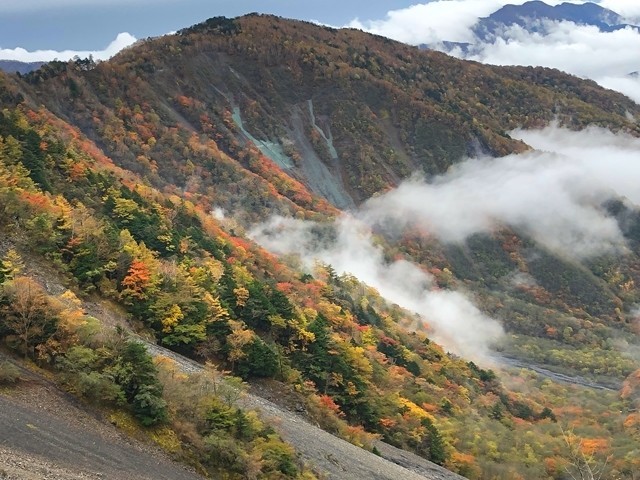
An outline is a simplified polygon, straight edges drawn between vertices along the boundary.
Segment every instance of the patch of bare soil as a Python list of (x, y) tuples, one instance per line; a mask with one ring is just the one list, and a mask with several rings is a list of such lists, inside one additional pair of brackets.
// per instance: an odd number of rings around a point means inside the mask
[[(284, 439), (294, 446), (301, 459), (328, 479), (345, 480), (464, 480), (460, 476), (411, 453), (403, 451), (382, 442), (375, 444), (383, 454), (379, 456), (336, 437), (312, 424), (304, 416), (301, 404), (288, 387), (283, 385), (277, 386), (277, 382), (265, 381), (254, 385), (251, 392), (236, 402), (242, 408), (256, 410)], [(147, 344), (148, 351), (155, 356), (161, 355), (173, 359), (182, 371), (189, 373), (201, 371), (203, 366), (192, 360), (157, 345)]]
[(119, 480), (142, 479), (158, 479), (195, 480), (203, 478), (174, 462), (158, 449), (126, 436), (98, 415), (84, 408), (78, 401), (56, 388), (53, 384), (33, 373), (25, 373), (26, 380), (17, 388), (0, 390), (0, 479), (110, 479)]

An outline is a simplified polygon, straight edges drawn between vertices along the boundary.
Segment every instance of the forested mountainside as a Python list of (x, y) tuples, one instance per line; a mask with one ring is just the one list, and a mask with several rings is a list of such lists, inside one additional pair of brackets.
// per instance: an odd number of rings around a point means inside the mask
[[(213, 19), (174, 35), (143, 41), (107, 62), (50, 63), (24, 77), (0, 76), (0, 228), (5, 239), (2, 248), (1, 334), (8, 346), (49, 368), (64, 371), (69, 388), (102, 404), (124, 406), (146, 423), (167, 425), (183, 445), (185, 458), (212, 473), (289, 478), (307, 474), (293, 460), (293, 453), (262, 426), (215, 401), (196, 413), (162, 396), (161, 385), (149, 375), (147, 397), (139, 397), (118, 371), (124, 362), (142, 361), (137, 351), (117, 350), (103, 357), (88, 353), (96, 339), (79, 328), (90, 320), (72, 316), (54, 298), (38, 297), (43, 325), (20, 332), (18, 294), (34, 282), (22, 276), (24, 259), (43, 258), (64, 277), (76, 295), (110, 299), (125, 309), (134, 328), (181, 353), (212, 362), (246, 379), (269, 378), (284, 382), (305, 399), (311, 417), (327, 429), (367, 448), (375, 435), (471, 478), (561, 478), (590, 459), (623, 479), (639, 469), (638, 361), (614, 348), (609, 338), (633, 343), (632, 307), (638, 299), (640, 214), (627, 201), (606, 205), (622, 225), (630, 246), (622, 257), (614, 255), (584, 262), (562, 258), (509, 226), (452, 247), (416, 231), (378, 240), (387, 257), (411, 259), (434, 276), (436, 289), (465, 288), (476, 293), (480, 309), (502, 320), (508, 334), (501, 350), (526, 361), (554, 365), (572, 374), (607, 376), (611, 390), (592, 391), (542, 379), (523, 370), (515, 379), (449, 353), (432, 340), (413, 314), (387, 302), (373, 289), (323, 263), (305, 272), (295, 259), (271, 255), (244, 235), (245, 227), (275, 214), (322, 222), (393, 186), (416, 171), (436, 175), (470, 154), (504, 155), (529, 148), (507, 134), (514, 127), (539, 127), (553, 120), (575, 129), (594, 124), (637, 136), (640, 107), (621, 95), (554, 70), (492, 67), (461, 61), (352, 30), (336, 30), (268, 16), (253, 15), (236, 19)], [(515, 288), (507, 279), (515, 271), (536, 279)], [(100, 395), (84, 387), (88, 377), (100, 386)], [(237, 444), (234, 459), (219, 453)], [(185, 426), (185, 411), (197, 419)]]
[[(418, 170), (430, 174), (441, 173), (466, 154), (482, 152), (502, 155), (527, 148), (505, 134), (513, 128), (541, 126), (556, 118), (573, 128), (594, 124), (619, 129), (638, 129), (626, 119), (640, 108), (624, 96), (553, 70), (538, 68), (500, 68), (456, 60), (437, 52), (426, 52), (383, 38), (352, 30), (335, 30), (305, 23), (258, 15), (234, 19), (216, 18), (173, 35), (142, 42), (100, 65), (54, 63), (24, 78), (23, 86), (33, 101), (75, 124), (121, 165), (148, 177), (153, 182), (168, 182), (199, 194), (213, 183), (207, 176), (196, 175), (197, 183), (187, 165), (209, 171), (228, 192), (238, 181), (236, 170), (219, 161), (214, 168), (192, 154), (188, 164), (183, 161), (185, 145), (213, 142), (224, 153), (242, 161), (244, 166), (278, 187), (257, 157), (263, 153), (289, 175), (304, 182), (313, 191), (340, 207), (356, 204)], [(303, 199), (295, 199), (295, 187), (281, 186), (278, 191), (306, 209)], [(258, 149), (247, 149), (247, 133), (254, 138)]]

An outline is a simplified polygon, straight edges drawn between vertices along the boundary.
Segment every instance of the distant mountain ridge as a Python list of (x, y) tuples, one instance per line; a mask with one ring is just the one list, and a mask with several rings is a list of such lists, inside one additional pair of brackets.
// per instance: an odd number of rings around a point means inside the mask
[[(638, 26), (626, 23), (625, 18), (616, 12), (591, 2), (581, 4), (567, 3), (551, 6), (539, 0), (533, 0), (520, 5), (507, 4), (486, 17), (480, 19), (471, 29), (476, 40), (472, 42), (454, 42), (443, 39), (437, 44), (437, 49), (449, 52), (455, 49), (460, 49), (465, 54), (473, 51), (476, 44), (491, 43), (507, 34), (508, 29), (518, 26), (530, 33), (547, 34), (549, 22), (572, 22), (578, 25), (596, 27), (603, 32), (611, 32), (627, 28), (639, 29)], [(436, 45), (421, 45), (421, 48), (436, 48)]]
[(0, 70), (1, 70), (7, 73), (15, 73), (26, 74), (35, 70), (41, 67), (45, 62), (25, 62), (10, 60), (0, 60)]
[(482, 41), (490, 41), (500, 34), (505, 29), (517, 25), (532, 33), (545, 33), (545, 21), (569, 21), (581, 25), (594, 26), (605, 33), (625, 28), (631, 25), (626, 24), (623, 17), (611, 10), (602, 7), (594, 3), (575, 4), (571, 3), (564, 3), (555, 6), (551, 6), (539, 0), (535, 0), (519, 5), (506, 5), (493, 13), (488, 17), (480, 19), (473, 29), (475, 35)]

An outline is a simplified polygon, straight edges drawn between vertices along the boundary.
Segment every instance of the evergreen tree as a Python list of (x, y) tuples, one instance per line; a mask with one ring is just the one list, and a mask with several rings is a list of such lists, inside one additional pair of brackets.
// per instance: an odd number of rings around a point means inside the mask
[(24, 264), (20, 255), (14, 249), (10, 249), (6, 254), (0, 261), (0, 283), (12, 280), (22, 272), (24, 268)]

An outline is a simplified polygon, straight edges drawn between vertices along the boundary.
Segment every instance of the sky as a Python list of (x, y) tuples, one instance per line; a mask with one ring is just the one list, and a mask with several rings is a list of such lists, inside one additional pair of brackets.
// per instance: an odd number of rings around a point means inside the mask
[(95, 50), (102, 49), (116, 38), (119, 33), (126, 32), (137, 38), (161, 35), (202, 21), (208, 18), (221, 15), (231, 17), (253, 12), (270, 13), (285, 17), (316, 21), (334, 25), (343, 25), (358, 17), (375, 19), (384, 17), (387, 11), (407, 7), (416, 2), (409, 0), (326, 0), (322, 2), (310, 2), (302, 0), (0, 0), (0, 48), (6, 49), (20, 47), (30, 51), (41, 49), (68, 50)]

